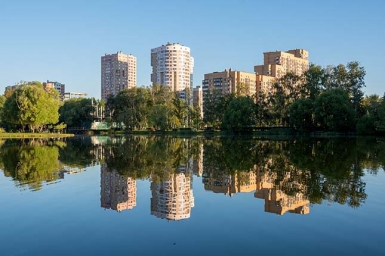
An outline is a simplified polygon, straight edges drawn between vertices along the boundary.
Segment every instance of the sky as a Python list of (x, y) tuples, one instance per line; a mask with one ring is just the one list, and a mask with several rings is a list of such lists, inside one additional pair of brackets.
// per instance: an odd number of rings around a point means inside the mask
[(0, 93), (4, 92), (5, 87), (21, 81), (56, 81), (66, 84), (66, 92), (85, 92), (90, 97), (100, 98), (100, 75), (101, 55), (121, 52), (137, 56), (137, 86), (151, 86), (150, 76), (151, 72), (150, 57), (151, 49), (167, 43), (178, 43), (190, 47), (195, 62), (194, 73), (194, 87), (201, 84), (204, 74), (229, 69), (249, 72), (253, 73), (253, 66), (263, 64), (263, 52), (276, 51), (284, 51), (300, 48), (309, 51), (309, 62), (323, 66), (345, 64), (351, 61), (358, 61), (366, 70), (366, 87), (362, 89), (366, 95), (375, 94), (382, 96), (385, 91), (385, 70), (383, 62), (385, 55), (385, 1), (329, 0), (320, 1), (294, 0), (259, 1), (255, 0), (195, 0), (191, 1), (185, 0), (67, 0), (63, 1), (45, 0), (15, 0), (0, 2)]

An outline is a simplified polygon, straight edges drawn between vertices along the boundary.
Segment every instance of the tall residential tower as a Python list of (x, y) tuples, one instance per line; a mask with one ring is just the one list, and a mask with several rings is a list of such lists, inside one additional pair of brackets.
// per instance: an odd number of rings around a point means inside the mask
[(136, 66), (136, 58), (132, 55), (126, 55), (120, 51), (115, 54), (107, 54), (101, 57), (101, 97), (105, 102), (109, 95), (115, 95), (121, 91), (127, 88), (128, 89), (136, 86), (136, 75), (137, 71)]
[(168, 44), (152, 49), (151, 50), (151, 64), (152, 68), (151, 81), (154, 86), (156, 84), (169, 86), (171, 91), (179, 93), (181, 99), (186, 99), (185, 89), (188, 88), (192, 97), (193, 81), (192, 83), (193, 74), (194, 60), (190, 53), (190, 48), (176, 43), (166, 43)]

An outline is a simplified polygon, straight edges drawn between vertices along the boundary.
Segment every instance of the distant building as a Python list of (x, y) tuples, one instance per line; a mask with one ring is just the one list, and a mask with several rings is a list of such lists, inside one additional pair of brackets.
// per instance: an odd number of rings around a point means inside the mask
[(257, 91), (261, 90), (265, 92), (265, 93), (271, 91), (273, 83), (275, 80), (280, 78), (290, 71), (297, 75), (302, 75), (309, 67), (309, 62), (308, 58), (309, 54), (307, 50), (301, 49), (296, 49), (294, 50), (290, 50), (286, 52), (281, 51), (269, 52), (264, 52), (264, 61), (263, 65), (258, 65), (254, 66), (254, 70), (256, 74)]
[(5, 91), (7, 90), (11, 90), (16, 89), (22, 86), (23, 85), (15, 85), (11, 86), (6, 86)]
[(105, 102), (110, 94), (114, 96), (124, 89), (129, 89), (135, 87), (137, 82), (137, 62), (136, 58), (132, 55), (126, 55), (120, 51), (115, 54), (107, 54), (101, 57), (101, 97)]
[(223, 94), (234, 93), (239, 93), (243, 95), (248, 95), (250, 96), (256, 93), (256, 75), (253, 73), (238, 71), (234, 71), (230, 68), (229, 70), (225, 69), (224, 71), (220, 72), (216, 72), (204, 74), (204, 80), (202, 81), (203, 89), (203, 94), (206, 94), (209, 88), (214, 88)]
[(194, 60), (190, 53), (190, 48), (176, 43), (168, 43), (165, 45), (151, 49), (151, 64), (152, 68), (151, 81), (154, 86), (155, 84), (168, 86), (172, 92), (178, 92), (181, 99), (186, 99), (186, 89), (193, 91), (193, 74)]
[(87, 94), (86, 93), (76, 92), (66, 92), (65, 91), (63, 100), (69, 100), (75, 98), (86, 98), (87, 96)]
[(45, 82), (44, 81), (43, 86), (45, 90), (53, 89), (57, 90), (61, 98), (63, 98), (65, 93), (65, 84), (64, 84), (57, 82), (47, 80), (47, 82)]
[(23, 86), (24, 85), (14, 85), (10, 86), (6, 86), (4, 91), (4, 95), (6, 95), (7, 92), (13, 90), (15, 90)]
[(109, 170), (105, 163), (101, 165), (101, 198), (100, 196), (101, 203), (101, 207), (108, 209), (112, 209), (118, 211), (118, 212), (129, 209), (133, 209), (136, 205), (136, 179), (129, 177), (125, 177), (121, 175), (114, 170)]
[(216, 72), (204, 74), (204, 78), (202, 82), (202, 117), (203, 115), (203, 108), (208, 96), (212, 91), (214, 89), (222, 95), (229, 94), (231, 93), (246, 96), (246, 95), (251, 96), (256, 93), (256, 75), (253, 73), (238, 71), (234, 71), (230, 68), (229, 70), (225, 69), (224, 71), (220, 72)]

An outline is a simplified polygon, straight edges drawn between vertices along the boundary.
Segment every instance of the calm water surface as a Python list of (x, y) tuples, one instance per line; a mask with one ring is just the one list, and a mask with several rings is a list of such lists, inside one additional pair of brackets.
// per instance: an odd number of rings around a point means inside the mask
[(27, 141), (9, 140), (0, 142), (0, 255), (188, 255), (244, 255), (248, 254), (289, 255), (385, 255), (384, 235), (385, 219), (385, 139), (333, 139), (311, 140), (298, 139), (280, 140), (252, 138), (194, 137), (183, 138), (167, 137), (79, 137), (62, 141)]

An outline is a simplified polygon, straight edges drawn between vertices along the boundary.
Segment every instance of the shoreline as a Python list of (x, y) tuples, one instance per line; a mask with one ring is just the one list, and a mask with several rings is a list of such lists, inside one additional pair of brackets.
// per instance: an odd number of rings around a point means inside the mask
[(50, 133), (0, 133), (0, 139), (20, 139), (39, 138), (63, 138), (74, 137), (74, 134), (68, 134)]

